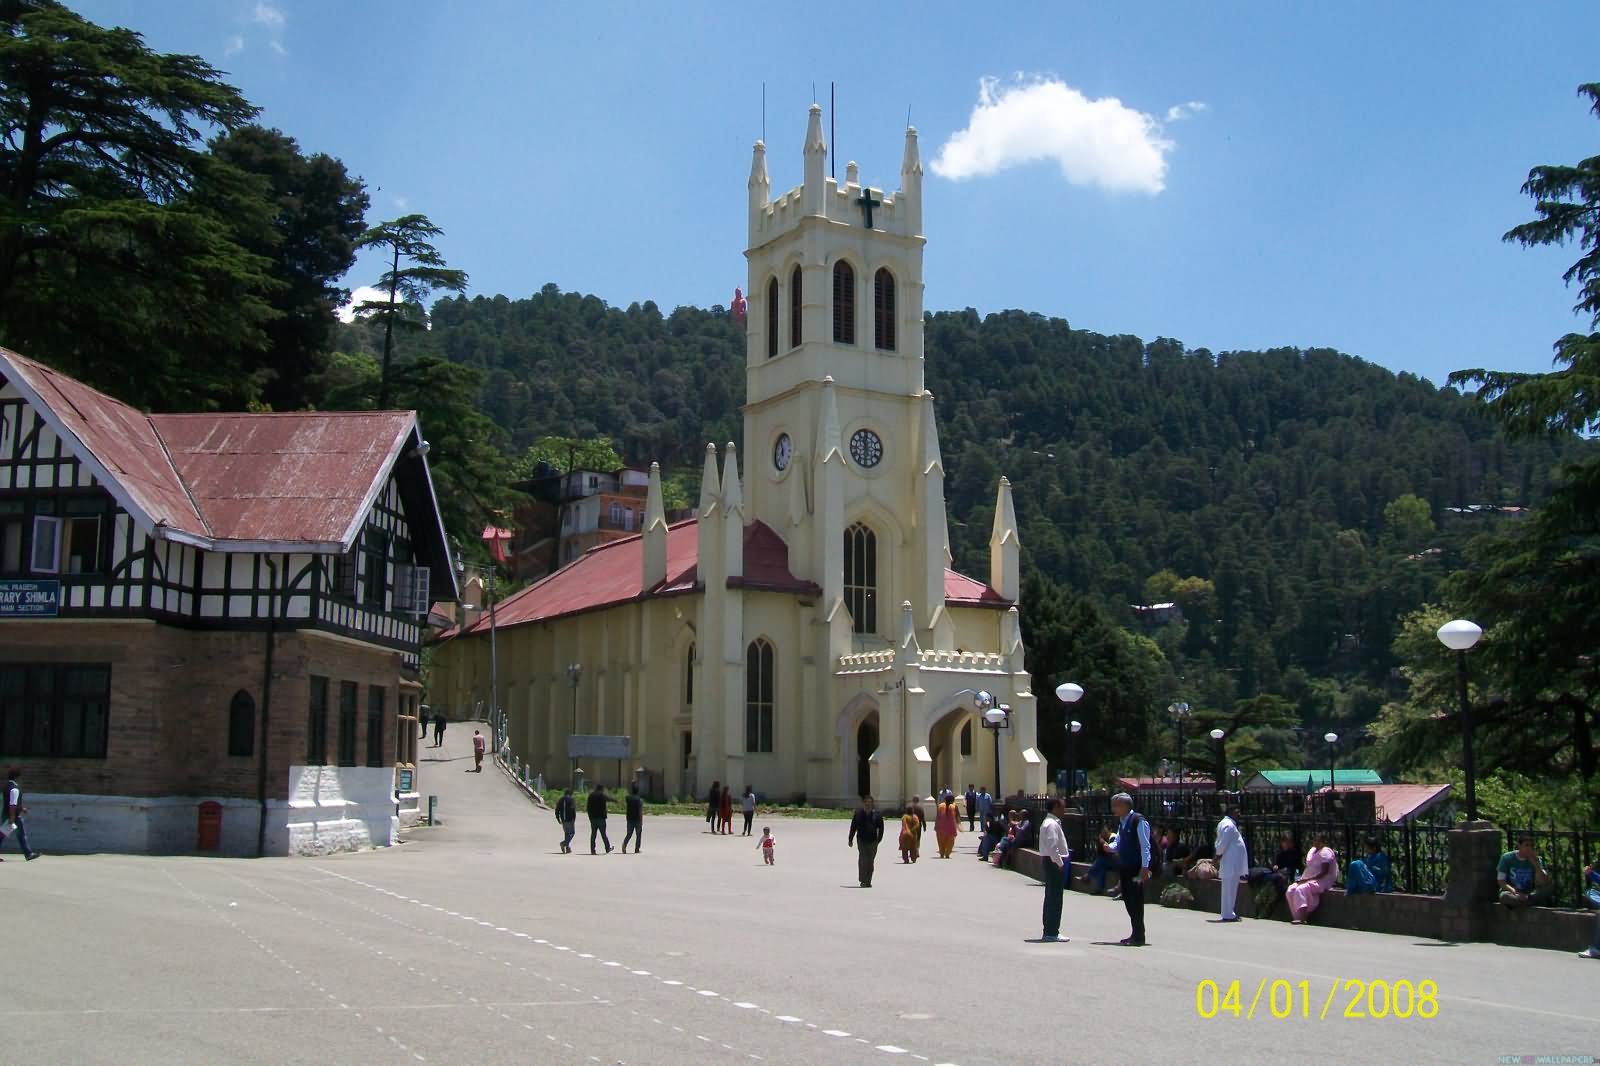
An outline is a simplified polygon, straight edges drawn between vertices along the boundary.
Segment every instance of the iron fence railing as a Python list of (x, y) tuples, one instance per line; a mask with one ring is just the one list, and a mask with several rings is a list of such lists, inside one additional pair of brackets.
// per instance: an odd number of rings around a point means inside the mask
[(1550, 873), (1554, 888), (1549, 903), (1555, 906), (1584, 907), (1584, 866), (1600, 862), (1600, 829), (1560, 830), (1551, 825), (1545, 828), (1529, 827), (1505, 830), (1505, 850), (1514, 850), (1520, 837), (1531, 836), (1540, 861)]

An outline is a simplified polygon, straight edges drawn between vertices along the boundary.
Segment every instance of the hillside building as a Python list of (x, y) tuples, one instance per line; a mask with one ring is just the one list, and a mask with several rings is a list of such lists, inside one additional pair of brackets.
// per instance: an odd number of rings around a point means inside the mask
[(0, 348), (0, 767), (23, 767), (34, 844), (51, 851), (179, 852), (213, 850), (232, 855), (303, 853), (391, 843), (403, 810), (415, 813), (419, 643), (430, 594), (453, 600), (457, 586), (414, 412), (147, 415), (18, 354)]
[[(923, 375), (923, 171), (915, 129), (906, 132), (899, 190), (890, 195), (862, 183), (852, 162), (842, 183), (828, 177), (820, 109), (812, 106), (803, 151), (803, 184), (773, 198), (763, 143), (756, 142), (749, 179), (747, 361), (743, 466), (734, 446), (707, 446), (696, 518), (669, 524), (655, 466), (648, 475), (642, 531), (602, 544), (497, 607), (498, 704), (506, 710), (510, 751), (554, 783), (572, 779), (569, 735), (627, 736), (630, 755), (581, 765), (589, 781), (614, 782), (641, 766), (661, 775), (667, 793), (698, 796), (715, 780), (780, 797), (843, 805), (870, 791), (889, 802), (973, 783), (1042, 792), (1045, 766), (1036, 746), (1035, 697), (1024, 665), (1018, 613), (1019, 545), (1010, 485), (999, 481), (986, 581), (950, 569), (941, 456), (933, 401)], [(431, 659), (430, 703), (466, 709), (490, 697), (490, 620), (480, 614), (446, 636)], [(1003, 730), (983, 727), (980, 692), (1010, 710)]]

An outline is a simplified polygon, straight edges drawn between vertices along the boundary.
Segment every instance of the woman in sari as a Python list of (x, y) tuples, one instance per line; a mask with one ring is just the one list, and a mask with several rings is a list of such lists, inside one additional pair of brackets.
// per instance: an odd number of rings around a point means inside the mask
[(731, 785), (724, 785), (720, 796), (719, 809), (720, 833), (731, 836), (732, 830), (732, 824), (733, 794)]
[(912, 807), (908, 805), (903, 808), (901, 820), (901, 826), (898, 842), (903, 864), (908, 864), (914, 861), (918, 844), (919, 823)]
[(1290, 910), (1292, 924), (1304, 924), (1307, 917), (1314, 912), (1320, 903), (1320, 896), (1336, 881), (1339, 871), (1337, 855), (1330, 846), (1326, 832), (1318, 832), (1313, 837), (1313, 842), (1305, 860), (1303, 873), (1287, 889), (1286, 895)]
[(919, 800), (912, 799), (911, 810), (916, 819), (915, 840), (912, 852), (911, 860), (914, 864), (919, 857), (921, 840), (926, 823), (925, 811), (921, 806)]
[(937, 808), (935, 826), (940, 858), (948, 859), (952, 854), (959, 827), (959, 819), (953, 797), (939, 803)]

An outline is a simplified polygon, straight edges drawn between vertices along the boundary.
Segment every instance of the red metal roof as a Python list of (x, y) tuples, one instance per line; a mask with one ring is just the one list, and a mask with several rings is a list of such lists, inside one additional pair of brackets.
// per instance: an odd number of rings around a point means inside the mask
[(385, 474), (416, 423), (411, 412), (304, 413), (274, 414), (160, 414), (149, 417), (216, 539), (317, 543), (344, 542), (382, 488)]
[(226, 542), (348, 545), (358, 523), (385, 484), (385, 475), (416, 425), (414, 412), (145, 414), (54, 369), (0, 347), (0, 373), (13, 382), (126, 509), (150, 523), (224, 547)]
[(998, 608), (1007, 608), (1012, 606), (1012, 602), (1004, 598), (990, 586), (985, 583), (958, 573), (952, 569), (946, 568), (944, 583), (946, 604), (954, 606)]
[[(519, 592), (496, 606), (496, 628), (551, 620), (632, 602), (654, 596), (686, 593), (696, 588), (698, 552), (697, 519), (690, 519), (668, 527), (667, 577), (660, 587), (645, 594), (639, 587), (642, 573), (642, 537), (638, 535), (605, 543), (593, 548), (576, 561)], [(730, 587), (814, 596), (822, 591), (815, 583), (795, 577), (788, 567), (788, 547), (780, 535), (758, 520), (744, 527), (743, 576), (729, 579)], [(1005, 607), (1011, 605), (985, 584), (946, 569), (946, 602), (956, 606)], [(486, 613), (464, 632), (486, 632), (490, 622)]]
[(0, 368), (48, 419), (52, 416), (72, 445), (74, 437), (83, 450), (79, 454), (97, 474), (115, 492), (119, 485), (133, 503), (129, 510), (142, 513), (153, 525), (163, 525), (197, 536), (210, 536), (210, 531), (167, 456), (157, 432), (145, 414), (47, 366), (0, 347)]
[[(1373, 793), (1378, 821), (1393, 824), (1403, 823), (1433, 807), (1449, 797), (1452, 786), (1448, 784), (1388, 784), (1384, 785), (1341, 787), (1339, 791), (1367, 791)], [(1328, 788), (1324, 787), (1318, 792), (1328, 792)]]

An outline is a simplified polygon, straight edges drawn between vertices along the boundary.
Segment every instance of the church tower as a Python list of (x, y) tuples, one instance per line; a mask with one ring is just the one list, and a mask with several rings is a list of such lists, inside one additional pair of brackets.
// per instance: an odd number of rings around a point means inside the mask
[(788, 543), (790, 570), (823, 589), (822, 615), (834, 620), (841, 605), (858, 648), (887, 647), (900, 630), (902, 602), (911, 602), (916, 628), (925, 631), (939, 623), (947, 561), (942, 462), (923, 373), (923, 171), (915, 128), (906, 130), (898, 191), (887, 192), (862, 181), (856, 162), (847, 163), (843, 183), (829, 177), (821, 107), (812, 104), (802, 151), (803, 183), (773, 198), (764, 143), (755, 142), (749, 185), (745, 510), (748, 518), (766, 523)]

